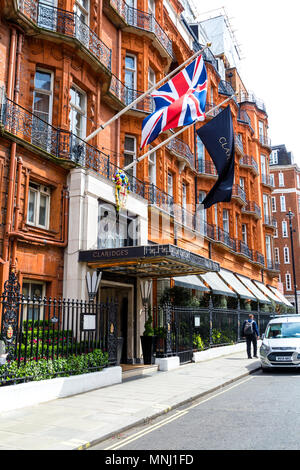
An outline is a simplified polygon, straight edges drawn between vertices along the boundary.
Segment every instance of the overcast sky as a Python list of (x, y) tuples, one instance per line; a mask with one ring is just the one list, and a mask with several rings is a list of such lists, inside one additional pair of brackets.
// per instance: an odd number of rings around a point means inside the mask
[(299, 22), (300, 4), (299, 0), (253, 0), (249, 2), (241, 0), (193, 0), (199, 12), (205, 12), (224, 6), (228, 16), (237, 41), (241, 46), (243, 60), (240, 65), (240, 74), (247, 89), (265, 102), (269, 120), (269, 135), (273, 145), (285, 144), (288, 151), (292, 151), (296, 161), (300, 167), (300, 128), (299, 124), (300, 102), (300, 61), (299, 56), (296, 52), (300, 45), (300, 27)]

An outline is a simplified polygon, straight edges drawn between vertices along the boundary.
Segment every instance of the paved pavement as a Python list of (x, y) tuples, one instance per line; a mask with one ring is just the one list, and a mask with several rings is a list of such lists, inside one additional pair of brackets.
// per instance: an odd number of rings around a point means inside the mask
[(135, 425), (145, 423), (150, 419), (163, 414), (183, 404), (212, 392), (245, 376), (260, 368), (260, 361), (256, 359), (247, 359), (245, 350), (202, 362), (183, 365), (179, 368), (166, 372), (156, 372), (150, 375), (144, 375), (140, 378), (125, 381), (122, 383), (66, 398), (63, 398), (33, 406), (3, 413), (0, 418), (0, 450), (69, 450), (84, 449), (113, 435), (121, 432)]

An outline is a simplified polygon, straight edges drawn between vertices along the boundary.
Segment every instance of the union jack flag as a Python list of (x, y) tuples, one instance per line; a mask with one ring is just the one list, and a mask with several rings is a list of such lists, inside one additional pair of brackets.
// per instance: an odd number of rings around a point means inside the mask
[(196, 121), (203, 121), (205, 118), (205, 109), (207, 89), (207, 74), (203, 58), (201, 54), (190, 64), (157, 90), (153, 91), (150, 95), (154, 98), (155, 104), (155, 110), (152, 114), (145, 118), (142, 124), (142, 128), (141, 149), (152, 142), (163, 131), (181, 126), (186, 126)]

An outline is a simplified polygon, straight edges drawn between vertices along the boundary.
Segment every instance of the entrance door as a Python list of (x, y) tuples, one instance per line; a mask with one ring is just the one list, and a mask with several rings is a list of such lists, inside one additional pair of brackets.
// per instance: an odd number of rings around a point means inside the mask
[(126, 296), (127, 297), (123, 297), (120, 310), (120, 330), (121, 336), (123, 339), (123, 345), (122, 349), (121, 362), (122, 364), (126, 364), (128, 360), (127, 356), (128, 344), (128, 297)]

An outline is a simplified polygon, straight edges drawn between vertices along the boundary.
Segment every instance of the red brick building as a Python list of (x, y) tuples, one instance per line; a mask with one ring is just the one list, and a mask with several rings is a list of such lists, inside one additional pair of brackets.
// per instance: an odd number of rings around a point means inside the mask
[[(294, 161), (292, 153), (287, 151), (285, 145), (273, 146), (270, 162), (270, 173), (273, 180), (274, 186), (272, 194), (272, 215), (276, 220), (277, 226), (274, 241), (274, 246), (275, 262), (280, 270), (280, 276), (279, 281), (288, 300), (295, 305), (295, 284), (299, 285), (300, 275), (300, 268), (298, 260), (300, 255), (299, 221), (300, 207), (300, 169)], [(292, 221), (293, 237), (293, 244), (296, 280), (294, 279), (290, 225), (290, 219), (287, 214), (290, 210), (293, 214)], [(299, 312), (299, 287), (296, 288), (298, 301), (297, 300)]]

